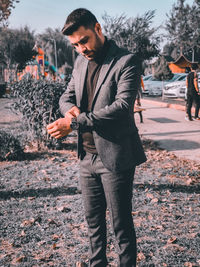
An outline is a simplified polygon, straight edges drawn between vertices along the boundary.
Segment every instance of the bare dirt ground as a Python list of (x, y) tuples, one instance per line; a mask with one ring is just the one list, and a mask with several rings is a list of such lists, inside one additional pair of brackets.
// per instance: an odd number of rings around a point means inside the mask
[[(87, 232), (79, 185), (79, 165), (76, 155), (76, 137), (72, 135), (65, 141), (65, 150), (52, 150), (40, 152), (28, 151), (24, 160), (18, 161), (6, 161), (0, 162), (0, 266), (18, 266), (23, 267), (28, 266), (64, 266), (71, 267), (78, 261), (88, 261), (88, 247)], [(156, 144), (149, 140), (143, 140), (148, 159), (146, 163), (137, 168), (134, 182), (133, 195), (133, 219), (135, 224), (138, 241), (138, 267), (161, 267), (195, 267), (200, 266), (200, 229), (199, 225), (200, 205), (200, 188), (199, 184), (200, 176), (200, 167), (196, 162), (182, 159), (169, 152), (159, 149)], [(1, 129), (12, 131), (20, 127), (20, 119), (11, 115), (9, 100), (0, 99)], [(108, 221), (108, 258), (111, 265), (117, 267), (117, 255), (114, 248), (112, 230)], [(109, 212), (107, 214), (109, 222)]]

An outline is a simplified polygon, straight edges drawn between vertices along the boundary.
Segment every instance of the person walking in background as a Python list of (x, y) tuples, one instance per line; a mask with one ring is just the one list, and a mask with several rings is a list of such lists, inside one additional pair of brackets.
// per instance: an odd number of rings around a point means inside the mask
[(141, 83), (139, 88), (138, 91), (136, 98), (136, 104), (137, 106), (141, 106), (141, 101), (140, 101), (142, 97), (142, 89), (144, 91), (145, 90), (144, 83), (142, 76), (141, 77)]
[(198, 69), (198, 65), (194, 63), (191, 67), (191, 71), (188, 75), (186, 80), (187, 92), (187, 98), (186, 105), (187, 113), (186, 120), (193, 121), (193, 119), (191, 113), (192, 104), (195, 103), (195, 118), (196, 120), (200, 120), (199, 116), (200, 100), (200, 94), (198, 84), (198, 76), (196, 70)]
[(108, 207), (116, 240), (119, 259), (119, 266), (124, 267), (136, 266), (136, 237), (132, 217), (132, 191), (133, 179), (136, 166), (146, 161), (146, 159), (136, 125), (134, 121), (133, 108), (139, 86), (141, 82), (138, 67), (138, 61), (136, 57), (126, 50), (118, 47), (113, 40), (109, 40), (103, 35), (101, 27), (94, 15), (86, 9), (82, 8), (75, 10), (68, 16), (62, 31), (64, 35), (67, 35), (70, 42), (80, 54), (76, 60), (71, 80), (60, 100), (60, 109), (64, 117), (48, 125), (47, 130), (52, 137), (59, 138), (65, 136), (73, 130), (78, 130), (78, 155), (80, 159), (80, 181), (86, 220), (88, 225), (88, 234), (90, 242), (90, 251), (89, 267), (106, 267), (108, 263), (106, 255), (106, 211)]

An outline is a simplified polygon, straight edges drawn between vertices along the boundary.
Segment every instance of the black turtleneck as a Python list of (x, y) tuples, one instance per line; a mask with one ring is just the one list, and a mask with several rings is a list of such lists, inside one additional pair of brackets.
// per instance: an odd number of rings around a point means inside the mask
[[(82, 102), (82, 106), (84, 107), (82, 111), (86, 112), (90, 112), (91, 111), (92, 103), (99, 75), (101, 67), (106, 56), (109, 47), (109, 43), (105, 38), (105, 41), (100, 53), (98, 57), (93, 60), (88, 61), (88, 66), (86, 80), (84, 88), (84, 90)], [(95, 146), (92, 132), (86, 132), (82, 134), (83, 146), (84, 150), (88, 152), (93, 154), (97, 154), (97, 151)]]

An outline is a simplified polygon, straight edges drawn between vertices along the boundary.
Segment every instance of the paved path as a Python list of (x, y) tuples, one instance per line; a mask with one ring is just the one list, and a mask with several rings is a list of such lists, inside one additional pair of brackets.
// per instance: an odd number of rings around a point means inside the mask
[[(140, 123), (139, 116), (138, 114), (135, 114), (136, 122), (140, 133), (144, 138), (151, 139), (157, 141), (161, 147), (169, 151), (173, 152), (178, 156), (185, 157), (185, 158), (198, 161), (200, 164), (200, 121), (193, 121), (191, 122), (185, 121), (185, 116), (184, 105), (173, 103), (166, 103), (158, 101), (151, 99), (146, 98), (141, 100), (142, 102), (142, 106), (147, 109), (143, 113), (144, 123)], [(0, 98), (0, 126), (9, 127), (13, 125), (13, 128), (16, 123), (20, 123), (20, 117), (15, 114), (11, 112), (10, 107), (12, 100)]]
[(174, 104), (172, 105), (161, 102), (146, 99), (142, 99), (142, 106), (147, 110), (143, 112), (144, 123), (139, 123), (139, 115), (135, 114), (136, 121), (140, 134), (145, 138), (157, 141), (162, 148), (173, 152), (178, 156), (188, 159), (195, 160), (200, 163), (200, 121), (194, 121), (190, 122), (185, 120), (185, 112), (183, 106)]

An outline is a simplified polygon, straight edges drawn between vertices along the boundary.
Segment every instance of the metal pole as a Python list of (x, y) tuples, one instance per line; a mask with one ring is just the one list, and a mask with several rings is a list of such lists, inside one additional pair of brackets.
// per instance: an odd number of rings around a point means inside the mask
[(56, 71), (58, 71), (57, 60), (57, 54), (56, 41), (57, 40), (53, 39), (54, 43), (55, 55), (55, 63)]
[[(55, 57), (55, 61), (56, 73), (57, 71), (58, 73), (58, 69), (57, 58), (57, 54), (56, 41), (54, 38), (50, 38), (50, 40), (52, 40), (54, 44), (54, 51)], [(56, 79), (57, 77), (57, 73), (56, 74)]]
[(192, 49), (192, 63), (194, 63), (194, 46)]

